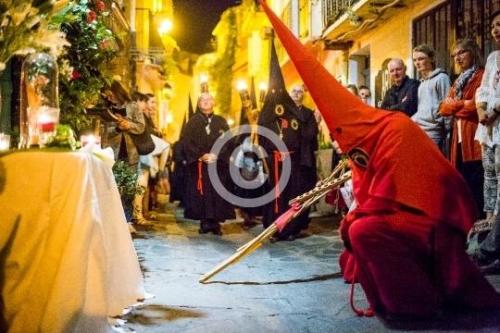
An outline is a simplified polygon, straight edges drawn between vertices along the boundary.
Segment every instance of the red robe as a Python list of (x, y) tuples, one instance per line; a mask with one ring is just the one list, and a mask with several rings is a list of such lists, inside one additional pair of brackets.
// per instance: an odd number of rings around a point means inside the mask
[(475, 211), (463, 179), (421, 129), (403, 114), (395, 113), (377, 124), (359, 146), (369, 154), (369, 162), (365, 169), (352, 163), (354, 192), (359, 207), (346, 216), (341, 226), (341, 235), (348, 248), (341, 258), (341, 268), (347, 281), (357, 280), (361, 283), (371, 305), (379, 314), (425, 316), (438, 313), (445, 302), (478, 308), (500, 305), (500, 299), (494, 289), (479, 272), (465, 252), (465, 238), (475, 219)]

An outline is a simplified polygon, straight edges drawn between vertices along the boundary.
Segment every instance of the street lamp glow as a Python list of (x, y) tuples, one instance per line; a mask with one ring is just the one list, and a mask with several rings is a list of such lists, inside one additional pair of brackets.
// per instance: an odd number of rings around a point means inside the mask
[(167, 34), (172, 30), (173, 24), (171, 20), (169, 19), (164, 19), (160, 24), (158, 30), (160, 34)]
[(244, 79), (243, 81), (242, 79), (240, 80), (238, 80), (236, 86), (237, 90), (241, 92), (242, 91), (246, 91), (248, 87), (247, 88), (247, 84)]

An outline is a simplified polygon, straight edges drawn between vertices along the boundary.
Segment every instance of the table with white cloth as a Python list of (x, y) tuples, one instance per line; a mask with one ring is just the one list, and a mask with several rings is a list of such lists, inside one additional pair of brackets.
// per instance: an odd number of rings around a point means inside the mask
[(110, 166), (90, 153), (82, 152), (60, 152), (26, 151), (0, 156), (0, 332), (6, 325), (9, 332), (21, 333), (40, 332), (46, 333), (89, 332), (96, 333), (109, 331), (108, 317), (120, 315), (125, 307), (144, 297), (143, 281), (137, 257), (125, 218), (118, 190)]

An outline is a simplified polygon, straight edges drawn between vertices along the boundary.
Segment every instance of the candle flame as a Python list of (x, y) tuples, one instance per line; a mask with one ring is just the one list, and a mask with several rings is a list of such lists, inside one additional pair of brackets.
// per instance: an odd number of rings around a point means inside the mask
[(241, 92), (242, 91), (248, 90), (247, 89), (248, 87), (246, 82), (244, 81), (246, 80), (238, 80), (237, 84), (236, 87), (237, 85), (237, 90)]

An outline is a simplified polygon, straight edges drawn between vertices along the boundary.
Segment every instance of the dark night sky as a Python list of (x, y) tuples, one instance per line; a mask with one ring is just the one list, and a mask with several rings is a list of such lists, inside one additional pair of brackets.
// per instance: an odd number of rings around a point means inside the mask
[(212, 31), (217, 24), (224, 10), (231, 6), (237, 5), (241, 4), (241, 0), (173, 0), (174, 10), (174, 28), (172, 34), (176, 40), (181, 49), (189, 52), (201, 54), (210, 51), (209, 43)]

